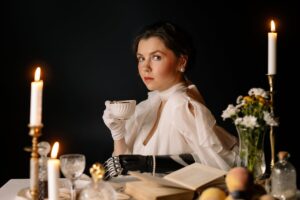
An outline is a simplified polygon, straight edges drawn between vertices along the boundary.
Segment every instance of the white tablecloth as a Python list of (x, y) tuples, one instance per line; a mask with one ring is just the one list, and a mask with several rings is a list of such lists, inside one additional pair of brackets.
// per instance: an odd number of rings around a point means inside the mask
[[(22, 200), (26, 198), (18, 197), (18, 194), (22, 189), (29, 188), (29, 179), (10, 179), (9, 181), (0, 188), (0, 200)], [(119, 189), (119, 191), (124, 187), (125, 183), (129, 181), (133, 181), (137, 180), (136, 178), (127, 176), (121, 177), (123, 176), (112, 179), (113, 180), (109, 181), (112, 186), (118, 191)], [(120, 192), (117, 193), (117, 198), (125, 200), (126, 199), (130, 200), (130, 197)], [(62, 181), (66, 179), (60, 179)]]
[(10, 179), (7, 183), (0, 188), (0, 200), (15, 200), (18, 193), (22, 188), (25, 188), (29, 186), (29, 179)]
[[(20, 190), (24, 188), (28, 188), (29, 186), (29, 179), (10, 179), (7, 183), (0, 188), (0, 200), (16, 200), (21, 198), (17, 198), (17, 195)], [(137, 179), (134, 178), (132, 177), (120, 177), (111, 181), (111, 185), (112, 183), (115, 187), (115, 184), (118, 184), (117, 188), (118, 187), (119, 187), (126, 183), (125, 182), (129, 181), (133, 181)], [(300, 192), (298, 189), (297, 194), (297, 199), (299, 200), (300, 198)], [(117, 199), (128, 199), (130, 200), (130, 198), (125, 198), (127, 197), (122, 198), (119, 196), (120, 198)]]

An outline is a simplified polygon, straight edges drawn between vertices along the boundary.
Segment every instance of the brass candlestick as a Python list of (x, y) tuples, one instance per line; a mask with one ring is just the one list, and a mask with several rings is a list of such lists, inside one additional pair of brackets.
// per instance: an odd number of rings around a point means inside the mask
[[(274, 117), (274, 87), (275, 75), (273, 74), (267, 74), (268, 78), (268, 79), (270, 90), (271, 113), (272, 117)], [(275, 144), (274, 127), (272, 126), (270, 126), (270, 137), (271, 155), (271, 161), (270, 166), (271, 164), (271, 170), (273, 169), (275, 162)]]
[(30, 193), (32, 197), (32, 200), (37, 200), (38, 198), (38, 167), (39, 169), (38, 160), (38, 137), (41, 136), (41, 130), (43, 126), (42, 124), (40, 125), (31, 125), (29, 124), (28, 126), (30, 130), (29, 129), (29, 134), (32, 138), (32, 145), (30, 163)]

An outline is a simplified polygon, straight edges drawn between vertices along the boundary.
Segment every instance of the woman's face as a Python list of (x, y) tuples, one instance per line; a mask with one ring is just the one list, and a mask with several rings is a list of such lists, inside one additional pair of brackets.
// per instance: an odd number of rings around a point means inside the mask
[(183, 76), (180, 70), (181, 67), (185, 67), (186, 61), (185, 57), (182, 56), (177, 58), (173, 51), (167, 48), (163, 42), (159, 37), (151, 37), (149, 38), (140, 40), (137, 50), (137, 55), (138, 67), (139, 73), (144, 83), (149, 90), (156, 90), (161, 91), (165, 90), (178, 83), (183, 80)]

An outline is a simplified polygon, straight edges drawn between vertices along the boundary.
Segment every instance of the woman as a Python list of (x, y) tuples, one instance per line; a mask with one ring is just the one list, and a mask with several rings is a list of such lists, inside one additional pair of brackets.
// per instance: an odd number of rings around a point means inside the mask
[(228, 170), (234, 165), (237, 154), (236, 142), (235, 138), (216, 125), (216, 120), (205, 105), (203, 99), (195, 86), (185, 79), (184, 73), (189, 68), (192, 61), (193, 52), (193, 48), (188, 38), (184, 32), (173, 24), (165, 22), (161, 22), (146, 27), (136, 38), (134, 42), (134, 52), (137, 58), (139, 74), (149, 91), (148, 98), (137, 105), (134, 115), (127, 121), (115, 119), (110, 113), (109, 102), (106, 102), (106, 109), (103, 115), (103, 119), (106, 125), (111, 131), (112, 136), (114, 140), (114, 151), (113, 156), (106, 161), (105, 166), (107, 170), (107, 178), (121, 174), (126, 174), (128, 170), (139, 170), (143, 172), (167, 172), (176, 170), (191, 163), (196, 162), (222, 169)]

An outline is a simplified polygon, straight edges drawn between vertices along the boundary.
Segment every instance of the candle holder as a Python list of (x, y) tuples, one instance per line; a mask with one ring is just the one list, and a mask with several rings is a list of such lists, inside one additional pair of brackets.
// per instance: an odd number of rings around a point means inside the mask
[[(275, 75), (273, 74), (267, 74), (268, 78), (268, 81), (270, 89), (269, 91), (270, 93), (271, 111), (271, 115), (274, 116), (274, 87)], [(274, 130), (274, 126), (270, 126), (270, 138), (271, 156), (271, 161), (270, 165), (272, 171), (273, 168), (275, 163), (275, 141)]]
[(33, 200), (37, 200), (38, 198), (38, 172), (39, 168), (38, 161), (38, 137), (41, 136), (41, 130), (43, 126), (42, 124), (38, 125), (29, 125), (31, 124), (28, 125), (29, 129), (29, 134), (32, 138), (31, 159), (30, 157), (30, 192), (32, 199)]

